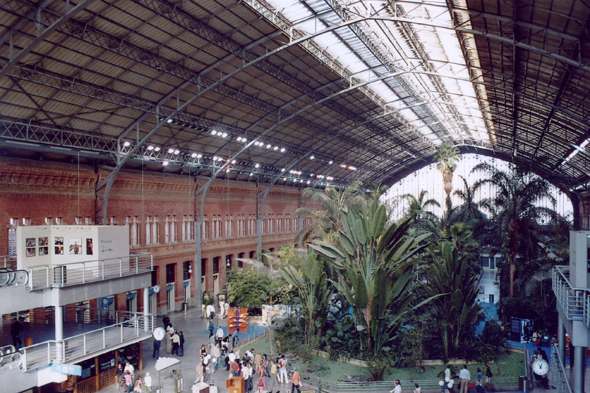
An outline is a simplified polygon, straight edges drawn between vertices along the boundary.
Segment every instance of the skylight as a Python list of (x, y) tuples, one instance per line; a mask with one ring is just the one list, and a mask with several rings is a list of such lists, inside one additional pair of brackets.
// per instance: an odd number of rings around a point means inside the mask
[[(427, 4), (417, 0), (403, 0), (395, 2), (387, 8), (385, 1), (360, 0), (356, 1), (330, 0), (267, 0), (273, 7), (300, 30), (310, 34), (342, 22), (340, 17), (329, 4), (340, 6), (350, 17), (355, 18), (371, 14), (378, 17), (358, 23), (362, 30), (383, 53), (402, 70), (414, 70), (418, 73), (405, 73), (400, 79), (389, 78), (370, 83), (366, 86), (402, 116), (414, 130), (436, 144), (441, 144), (441, 136), (449, 142), (459, 143), (488, 141), (488, 129), (478, 105), (478, 101), (460, 45), (452, 26), (452, 21), (445, 0), (429, 0)], [(374, 55), (352, 29), (348, 27), (316, 36), (312, 39), (360, 80), (369, 81), (392, 72)], [(395, 20), (385, 20), (394, 17), (409, 19), (418, 23), (400, 23)], [(424, 63), (418, 52), (421, 47), (428, 58), (428, 66)]]

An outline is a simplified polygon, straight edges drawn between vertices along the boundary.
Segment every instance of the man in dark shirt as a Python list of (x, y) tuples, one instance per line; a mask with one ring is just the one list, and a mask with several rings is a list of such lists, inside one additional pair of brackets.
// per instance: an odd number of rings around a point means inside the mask
[(153, 358), (159, 359), (159, 354), (161, 343), (161, 341), (159, 340), (154, 340), (153, 347)]
[(11, 328), (11, 334), (13, 342), (13, 344), (15, 347), (17, 351), (18, 351), (22, 342), (19, 336), (22, 329), (22, 324), (16, 319), (14, 319)]

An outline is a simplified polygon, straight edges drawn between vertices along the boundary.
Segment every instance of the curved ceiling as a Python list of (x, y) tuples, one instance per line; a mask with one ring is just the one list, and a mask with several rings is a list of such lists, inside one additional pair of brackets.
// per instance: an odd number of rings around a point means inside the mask
[(344, 184), (352, 180), (391, 182), (430, 161), (440, 143), (452, 143), (467, 151), (481, 151), (534, 164), (536, 172), (549, 179), (558, 179), (563, 189), (583, 188), (590, 179), (590, 155), (585, 149), (590, 137), (587, 102), (590, 86), (587, 34), (590, 24), (590, 5), (580, 0), (553, 0), (501, 2), (486, 0), (356, 0), (77, 0), (10, 0), (0, 7), (0, 141), (2, 149), (17, 149), (53, 156), (79, 154), (87, 161), (111, 161), (117, 168), (137, 166), (141, 162), (154, 170), (175, 171), (186, 167), (202, 175), (286, 184)]

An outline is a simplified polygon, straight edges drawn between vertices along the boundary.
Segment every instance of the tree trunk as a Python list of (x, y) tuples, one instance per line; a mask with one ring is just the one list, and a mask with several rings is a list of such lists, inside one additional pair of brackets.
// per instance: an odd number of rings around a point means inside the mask
[(449, 198), (453, 188), (452, 182), (453, 178), (453, 174), (451, 173), (443, 173), (444, 189), (445, 192), (447, 196)]
[(509, 256), (510, 270), (510, 297), (514, 298), (514, 282), (515, 264), (515, 260), (518, 249), (518, 225), (515, 221), (510, 224)]

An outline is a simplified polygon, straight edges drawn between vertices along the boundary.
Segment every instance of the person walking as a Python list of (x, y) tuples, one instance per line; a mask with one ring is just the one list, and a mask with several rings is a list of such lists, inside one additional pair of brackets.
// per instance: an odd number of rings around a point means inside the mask
[(170, 318), (169, 317), (167, 313), (163, 318), (164, 329), (167, 330), (169, 326), (171, 326)]
[(127, 393), (131, 393), (133, 389), (133, 379), (130, 373), (130, 372), (127, 371), (124, 376), (125, 384), (127, 387)]
[(251, 381), (251, 379), (250, 368), (249, 368), (247, 363), (246, 362), (242, 368), (242, 377), (244, 378), (245, 382), (245, 391), (247, 392), (251, 390), (252, 390)]
[(17, 352), (18, 350), (19, 352), (20, 345), (22, 344), (22, 340), (20, 338), (20, 333), (22, 330), (22, 325), (19, 320), (15, 318), (11, 326), (11, 333), (13, 344)]
[(196, 377), (195, 384), (197, 384), (203, 382), (204, 372), (203, 364), (202, 361), (200, 361), (196, 368)]
[(391, 390), (390, 393), (402, 393), (402, 389), (401, 384), (399, 379), (396, 379), (394, 382), (394, 389)]
[(421, 389), (418, 383), (413, 384), (415, 385), (415, 388), (414, 393), (421, 393)]
[(216, 339), (219, 343), (223, 340), (224, 336), (224, 333), (221, 327), (222, 326), (218, 326), (218, 328), (216, 332)]
[(291, 393), (295, 393), (297, 389), (297, 393), (301, 393), (301, 388), (300, 390), (301, 384), (301, 380), (299, 372), (298, 372), (296, 367), (293, 367), (292, 382)]
[(177, 355), (179, 354), (178, 351), (180, 343), (180, 337), (178, 333), (179, 332), (175, 330), (173, 335), (172, 338), (172, 355)]
[(486, 383), (491, 382), (491, 378), (493, 377), (493, 374), (489, 365), (486, 364)]
[(282, 354), (281, 353), (279, 360), (279, 372), (278, 377), (279, 383), (288, 383), (287, 364), (286, 360)]
[(481, 368), (477, 368), (476, 380), (476, 384), (478, 385), (482, 385), (482, 378), (483, 380), (482, 372)]
[(256, 352), (256, 355), (254, 355), (254, 361), (255, 369), (258, 370), (262, 363), (262, 356), (260, 351)]
[(153, 345), (153, 358), (158, 359), (159, 357), (159, 353), (161, 345), (161, 341), (155, 339)]
[(172, 333), (169, 329), (166, 334), (166, 345), (167, 353), (170, 354), (172, 353)]
[(134, 369), (133, 364), (132, 366), (130, 362), (127, 362), (125, 367), (124, 370), (125, 373), (128, 372), (130, 373), (132, 381), (133, 381), (134, 375)]
[(153, 382), (152, 381), (152, 377), (151, 377), (149, 372), (147, 372), (144, 379), (144, 383), (146, 387), (147, 387), (149, 392), (152, 392), (152, 386)]
[(211, 354), (215, 361), (214, 368), (216, 370), (218, 369), (221, 355), (221, 352), (219, 344), (217, 342), (213, 348), (212, 347)]
[(444, 371), (445, 379), (446, 382), (449, 382), (451, 378), (451, 365), (447, 365), (447, 367)]
[(180, 331), (179, 334), (179, 351), (178, 349), (179, 356), (183, 356), (184, 354), (184, 348), (185, 340), (184, 336), (183, 331)]
[(200, 354), (202, 358), (207, 356), (207, 350), (205, 344), (202, 344), (200, 351)]
[(467, 365), (464, 365), (462, 370), (461, 370), (459, 375), (460, 381), (460, 388), (459, 393), (468, 393), (469, 387), (468, 387), (470, 380), (470, 374), (467, 368)]
[(258, 393), (265, 393), (266, 391), (266, 377), (264, 369), (262, 369), (262, 372), (259, 378), (258, 383)]

